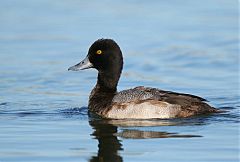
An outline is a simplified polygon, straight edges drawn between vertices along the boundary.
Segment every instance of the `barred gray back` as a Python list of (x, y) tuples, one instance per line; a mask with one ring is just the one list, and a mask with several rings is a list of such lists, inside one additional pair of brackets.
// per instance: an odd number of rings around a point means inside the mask
[(165, 93), (164, 94), (159, 91), (160, 90), (153, 88), (137, 87), (133, 89), (124, 90), (117, 93), (114, 97), (112, 101), (113, 102), (120, 103), (125, 102), (129, 102), (137, 100), (153, 99), (157, 99), (161, 97), (160, 96), (164, 95)]

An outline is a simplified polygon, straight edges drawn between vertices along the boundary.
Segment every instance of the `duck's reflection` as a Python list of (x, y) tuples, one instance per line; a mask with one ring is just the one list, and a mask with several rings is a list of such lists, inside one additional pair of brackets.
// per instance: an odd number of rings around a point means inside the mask
[(117, 127), (110, 124), (105, 124), (99, 120), (94, 120), (90, 121), (90, 124), (94, 130), (92, 134), (98, 141), (98, 152), (97, 156), (93, 156), (90, 160), (90, 162), (119, 162), (123, 161), (121, 156), (119, 155), (118, 151), (121, 150), (122, 150), (122, 146), (120, 142), (114, 134), (117, 133)]
[(176, 133), (161, 132), (149, 131), (132, 130), (130, 130), (126, 129), (128, 130), (123, 130), (122, 132), (115, 134), (118, 136), (123, 138), (138, 139), (156, 138), (186, 138), (199, 137), (203, 137), (199, 135), (180, 135)]
[[(175, 133), (164, 132), (139, 130), (137, 128), (149, 126), (163, 126), (170, 125), (168, 126), (177, 125), (185, 125), (187, 121), (179, 120), (112, 120), (94, 119), (90, 119), (89, 123), (92, 127), (94, 131), (91, 135), (98, 140), (98, 152), (97, 156), (92, 156), (89, 162), (119, 162), (123, 161), (122, 157), (120, 156), (119, 151), (124, 149), (121, 143), (121, 141), (117, 138), (120, 137), (123, 139), (137, 139), (158, 138), (185, 138), (202, 137), (198, 135), (182, 135)], [(198, 125), (202, 122), (196, 122), (196, 118), (194, 123)], [(120, 131), (118, 131), (118, 127), (122, 127)], [(188, 126), (191, 121), (188, 120)]]

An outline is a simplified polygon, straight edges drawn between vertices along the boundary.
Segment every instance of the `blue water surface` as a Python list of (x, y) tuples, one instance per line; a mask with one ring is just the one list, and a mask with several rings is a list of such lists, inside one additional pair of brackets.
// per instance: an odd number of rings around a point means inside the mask
[[(186, 1), (174, 0), (164, 1), (154, 0), (150, 1), (136, 0), (125, 1), (95, 0), (10, 0), (0, 2), (0, 132), (0, 162), (22, 162), (35, 161), (48, 162), (103, 161), (116, 162), (120, 161), (143, 162), (161, 161), (168, 162), (172, 161), (185, 162), (236, 162), (240, 160), (239, 149), (239, 111), (240, 107), (239, 82), (239, 31), (238, 0), (218, 0)], [(90, 45), (99, 38), (111, 38), (118, 42), (124, 54), (124, 69), (117, 89), (121, 90), (141, 85), (156, 87), (163, 89), (198, 95), (207, 99), (211, 105), (226, 111), (225, 113), (181, 119), (159, 120), (106, 120), (100, 119), (87, 111), (88, 97), (91, 90), (95, 84), (97, 72), (93, 69), (79, 72), (68, 72), (67, 68), (84, 58)]]

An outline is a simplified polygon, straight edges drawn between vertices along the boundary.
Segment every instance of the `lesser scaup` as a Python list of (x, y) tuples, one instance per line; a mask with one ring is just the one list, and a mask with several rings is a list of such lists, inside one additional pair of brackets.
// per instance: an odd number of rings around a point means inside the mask
[(187, 117), (195, 115), (218, 112), (218, 110), (205, 103), (206, 100), (200, 97), (189, 94), (185, 94), (162, 90), (154, 88), (140, 86), (132, 89), (124, 90), (120, 92), (117, 92), (117, 86), (123, 67), (123, 58), (121, 50), (117, 43), (110, 39), (99, 39), (93, 43), (89, 49), (87, 57), (79, 63), (67, 69), (75, 71), (91, 68), (94, 68), (98, 70), (98, 75), (97, 84), (91, 92), (88, 106), (90, 111), (99, 115), (105, 118), (118, 119), (123, 119), (127, 118), (136, 119), (165, 118)]

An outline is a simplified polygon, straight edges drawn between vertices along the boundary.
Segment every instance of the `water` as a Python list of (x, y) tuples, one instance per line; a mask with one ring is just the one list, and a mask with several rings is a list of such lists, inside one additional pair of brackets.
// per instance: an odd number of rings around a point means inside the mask
[[(51, 1), (13, 0), (9, 1), (0, 1), (0, 134), (0, 162), (55, 161), (159, 161), (206, 162), (211, 161), (222, 162), (235, 162), (239, 160), (239, 78), (238, 1), (221, 0), (203, 1), (133, 1), (77, 1), (73, 0)], [(89, 93), (96, 81), (96, 71), (90, 70), (79, 72), (68, 72), (67, 68), (84, 58), (88, 48), (93, 41), (102, 37), (115, 39), (121, 47), (124, 54), (124, 69), (118, 89), (121, 90), (141, 85), (199, 95), (209, 100), (211, 105), (226, 110), (226, 113), (182, 119), (158, 120), (102, 120), (87, 112), (87, 103)]]

